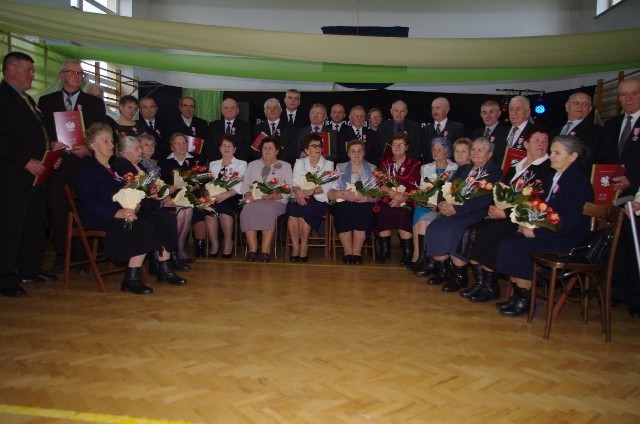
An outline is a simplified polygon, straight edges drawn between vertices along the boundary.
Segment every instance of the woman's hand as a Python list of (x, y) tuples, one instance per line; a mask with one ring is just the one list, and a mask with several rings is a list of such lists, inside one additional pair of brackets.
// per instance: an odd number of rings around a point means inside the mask
[(535, 238), (534, 230), (530, 228), (523, 226), (519, 226), (518, 228), (518, 232), (522, 233), (525, 237), (530, 238)]
[(394, 194), (390, 196), (391, 200), (389, 204), (390, 207), (402, 207), (403, 204), (407, 202), (408, 196), (406, 196), (402, 193), (398, 193), (394, 192)]
[(243, 197), (246, 202), (250, 202), (255, 200), (251, 192), (246, 192), (243, 196)]
[[(635, 201), (631, 203), (632, 210), (635, 212), (639, 210), (640, 210), (640, 202), (635, 202)], [(625, 206), (624, 211), (628, 218), (632, 218), (629, 215), (628, 209)]]
[(116, 212), (115, 217), (115, 218), (122, 219), (129, 221), (133, 221), (137, 220), (137, 217), (134, 209), (121, 209)]
[(173, 205), (173, 199), (169, 196), (164, 197), (166, 198), (161, 199), (161, 207), (175, 207), (174, 203)]
[(493, 219), (501, 219), (506, 218), (506, 214), (504, 210), (499, 208), (494, 205), (490, 205), (488, 211), (488, 216)]
[(308, 192), (313, 190), (308, 190), (296, 189), (298, 190), (294, 190), (294, 194), (296, 202), (300, 205), (302, 206), (306, 206), (307, 204)]
[(438, 204), (438, 211), (443, 215), (448, 217), (449, 216), (453, 216), (457, 213), (453, 205), (445, 201), (443, 201)]
[(235, 193), (231, 191), (227, 191), (223, 193), (221, 193), (210, 198), (216, 203), (220, 203), (226, 200), (234, 195)]
[(282, 195), (279, 193), (271, 193), (273, 194), (263, 195), (262, 198), (264, 200), (280, 200), (282, 199)]

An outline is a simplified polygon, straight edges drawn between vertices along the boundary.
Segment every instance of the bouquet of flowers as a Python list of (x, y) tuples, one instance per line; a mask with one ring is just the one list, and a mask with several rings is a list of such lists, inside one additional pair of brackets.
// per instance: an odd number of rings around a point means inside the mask
[(186, 170), (174, 170), (174, 186), (178, 188), (191, 187), (198, 184), (204, 185), (212, 181), (213, 177), (211, 173), (207, 172), (207, 167), (200, 165), (196, 165)]
[(239, 174), (236, 170), (236, 172), (228, 173), (223, 174), (222, 176), (214, 179), (212, 181), (205, 184), (205, 188), (210, 196), (215, 196), (223, 193), (228, 191), (228, 190), (242, 181), (242, 178), (239, 178)]
[(302, 177), (301, 186), (302, 190), (313, 189), (316, 187), (336, 180), (340, 177), (341, 173), (335, 170), (333, 171), (325, 171), (320, 173), (316, 173), (308, 172)]
[(441, 188), (444, 199), (449, 203), (456, 205), (462, 205), (465, 201), (474, 197), (480, 196), (491, 193), (493, 189), (493, 184), (486, 181), (485, 177), (489, 174), (482, 167), (473, 172), (465, 179), (457, 179), (445, 182)]
[(261, 199), (263, 195), (269, 195), (274, 193), (287, 194), (291, 191), (289, 184), (274, 177), (273, 179), (264, 183), (256, 181), (253, 182), (251, 192), (255, 200), (256, 199)]
[[(117, 202), (125, 209), (135, 209), (143, 198), (161, 199), (165, 197), (169, 194), (169, 187), (160, 179), (154, 174), (150, 174), (140, 171), (136, 176), (132, 173), (128, 173), (121, 177), (116, 174), (116, 180), (124, 182), (126, 184), (111, 198)], [(126, 220), (125, 224), (125, 228), (132, 229), (132, 221)]]
[(515, 206), (510, 215), (511, 221), (519, 225), (529, 228), (546, 228), (552, 231), (558, 231), (560, 227), (560, 218), (557, 212), (553, 211), (551, 207), (546, 203), (536, 199), (530, 202), (524, 202)]
[(416, 203), (426, 207), (433, 205), (437, 202), (437, 194), (438, 192), (449, 178), (449, 173), (445, 172), (434, 180), (427, 178), (415, 189), (409, 193), (409, 197)]
[(215, 201), (208, 196), (197, 197), (193, 193), (189, 192), (185, 192), (184, 197), (189, 203), (191, 207), (207, 215), (219, 215), (212, 207)]
[(538, 196), (543, 192), (541, 180), (535, 178), (535, 174), (525, 171), (522, 176), (510, 184), (506, 184), (502, 182), (498, 182), (495, 186), (493, 191), (494, 203), (498, 208), (503, 209), (511, 208), (515, 206)]

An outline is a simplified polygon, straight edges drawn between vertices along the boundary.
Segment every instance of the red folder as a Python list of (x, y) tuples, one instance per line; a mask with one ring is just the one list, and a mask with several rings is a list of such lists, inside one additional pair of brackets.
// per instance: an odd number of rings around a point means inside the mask
[(85, 129), (82, 115), (80, 111), (66, 111), (62, 112), (53, 112), (57, 138), (57, 141), (66, 145), (69, 149), (84, 144), (84, 133)]
[(525, 150), (516, 149), (509, 146), (506, 150), (502, 165), (503, 176), (506, 174), (510, 167), (517, 163), (526, 157), (527, 153)]
[(624, 175), (626, 170), (622, 164), (594, 164), (592, 168), (591, 181), (594, 192), (594, 203), (601, 205), (611, 205), (613, 201), (617, 198), (619, 193), (613, 187), (613, 181), (610, 179)]
[(323, 132), (317, 132), (317, 133), (322, 139), (322, 154), (323, 156), (327, 156), (331, 154), (331, 139), (330, 134), (331, 133), (322, 131)]
[(200, 155), (202, 151), (204, 140), (201, 138), (199, 138), (191, 136), (186, 136), (187, 141), (188, 145), (188, 152)]
[(41, 174), (35, 177), (33, 185), (34, 186), (42, 184), (48, 180), (54, 170), (54, 166), (57, 161), (65, 151), (64, 147), (59, 149), (45, 152), (44, 156), (42, 160), (42, 164), (45, 168), (45, 171)]
[(256, 151), (259, 152), (260, 152), (260, 144), (262, 140), (268, 136), (265, 132), (261, 132), (255, 139), (251, 145), (251, 148)]

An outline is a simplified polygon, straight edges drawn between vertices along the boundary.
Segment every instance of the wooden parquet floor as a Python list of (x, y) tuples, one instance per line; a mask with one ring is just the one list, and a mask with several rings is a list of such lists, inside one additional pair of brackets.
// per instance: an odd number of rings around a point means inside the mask
[(544, 304), (540, 303), (534, 323), (528, 326), (524, 317), (510, 319), (500, 316), (492, 304), (472, 304), (456, 294), (446, 294), (398, 266), (347, 266), (314, 258), (309, 264), (289, 264), (281, 260), (268, 264), (215, 260), (198, 261), (191, 272), (182, 274), (190, 280), (185, 288), (152, 283), (156, 293), (148, 297), (119, 292), (120, 275), (106, 278), (107, 294), (98, 292), (91, 276), (74, 276), (71, 284), (25, 285), (30, 295), (20, 299), (0, 298), (0, 423), (145, 422), (236, 423), (640, 423), (640, 321), (628, 317), (626, 308), (613, 308), (613, 344), (604, 344), (596, 301), (592, 306), (590, 325), (582, 326), (578, 303), (565, 306), (547, 342), (542, 340)]

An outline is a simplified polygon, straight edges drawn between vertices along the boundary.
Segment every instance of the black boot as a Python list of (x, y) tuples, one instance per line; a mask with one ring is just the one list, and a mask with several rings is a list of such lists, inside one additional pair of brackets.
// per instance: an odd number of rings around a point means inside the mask
[(468, 283), (468, 269), (467, 264), (460, 267), (455, 265), (451, 264), (452, 273), (451, 277), (447, 283), (442, 286), (442, 292), (454, 292), (459, 291), (463, 288), (467, 287)]
[(400, 239), (400, 244), (402, 253), (402, 257), (400, 263), (402, 265), (407, 266), (411, 264), (411, 258), (413, 254), (413, 250), (412, 239)]
[(472, 266), (472, 270), (475, 280), (475, 285), (468, 289), (460, 291), (460, 296), (465, 298), (469, 298), (479, 290), (483, 285), (483, 281), (482, 264), (476, 264)]
[(184, 285), (188, 282), (186, 280), (176, 275), (173, 271), (169, 260), (159, 262), (159, 265), (157, 277), (157, 281), (161, 283), (169, 283), (175, 285)]
[(511, 293), (509, 298), (505, 301), (501, 302), (497, 302), (495, 305), (497, 309), (501, 310), (510, 308), (514, 301), (516, 300), (515, 289), (517, 287), (515, 283), (511, 282)]
[(418, 243), (419, 255), (415, 263), (411, 263), (410, 267), (409, 268), (411, 271), (416, 272), (422, 265), (422, 264), (426, 257), (426, 249), (424, 246), (424, 235), (418, 235)]
[(416, 271), (416, 275), (421, 276), (427, 277), (432, 275), (435, 271), (435, 263), (436, 263), (431, 257), (427, 256), (425, 251), (425, 257), (421, 265)]
[(490, 300), (494, 300), (500, 298), (500, 288), (497, 279), (497, 273), (494, 271), (489, 271), (482, 269), (482, 277), (483, 283), (482, 287), (470, 296), (469, 299), (474, 302), (486, 302)]
[(435, 261), (433, 274), (433, 277), (428, 280), (428, 285), (439, 285), (448, 282), (450, 277), (450, 270), (451, 272), (450, 265), (451, 263), (449, 259), (442, 261)]
[(507, 316), (519, 316), (529, 311), (529, 303), (530, 289), (522, 288), (516, 286), (514, 289), (515, 294), (515, 298), (513, 302), (509, 308), (505, 308), (500, 310), (500, 314)]
[(150, 287), (146, 286), (143, 282), (141, 278), (141, 267), (136, 267), (134, 268), (126, 267), (125, 277), (121, 284), (121, 290), (127, 292), (138, 294), (152, 294), (154, 290)]
[(391, 236), (385, 237), (378, 237), (378, 252), (376, 252), (376, 258), (375, 263), (385, 263), (389, 259), (390, 255), (390, 246)]
[(179, 258), (177, 253), (176, 251), (172, 251), (171, 253), (170, 251), (170, 259), (173, 270), (174, 269), (181, 271), (187, 271), (191, 270), (191, 266), (185, 263)]
[(195, 254), (196, 258), (205, 258), (205, 240), (203, 239), (196, 239), (195, 242)]
[(151, 275), (157, 275), (158, 271), (159, 263), (159, 258), (158, 253), (154, 251), (153, 253), (147, 255), (149, 260), (148, 265), (148, 270)]

